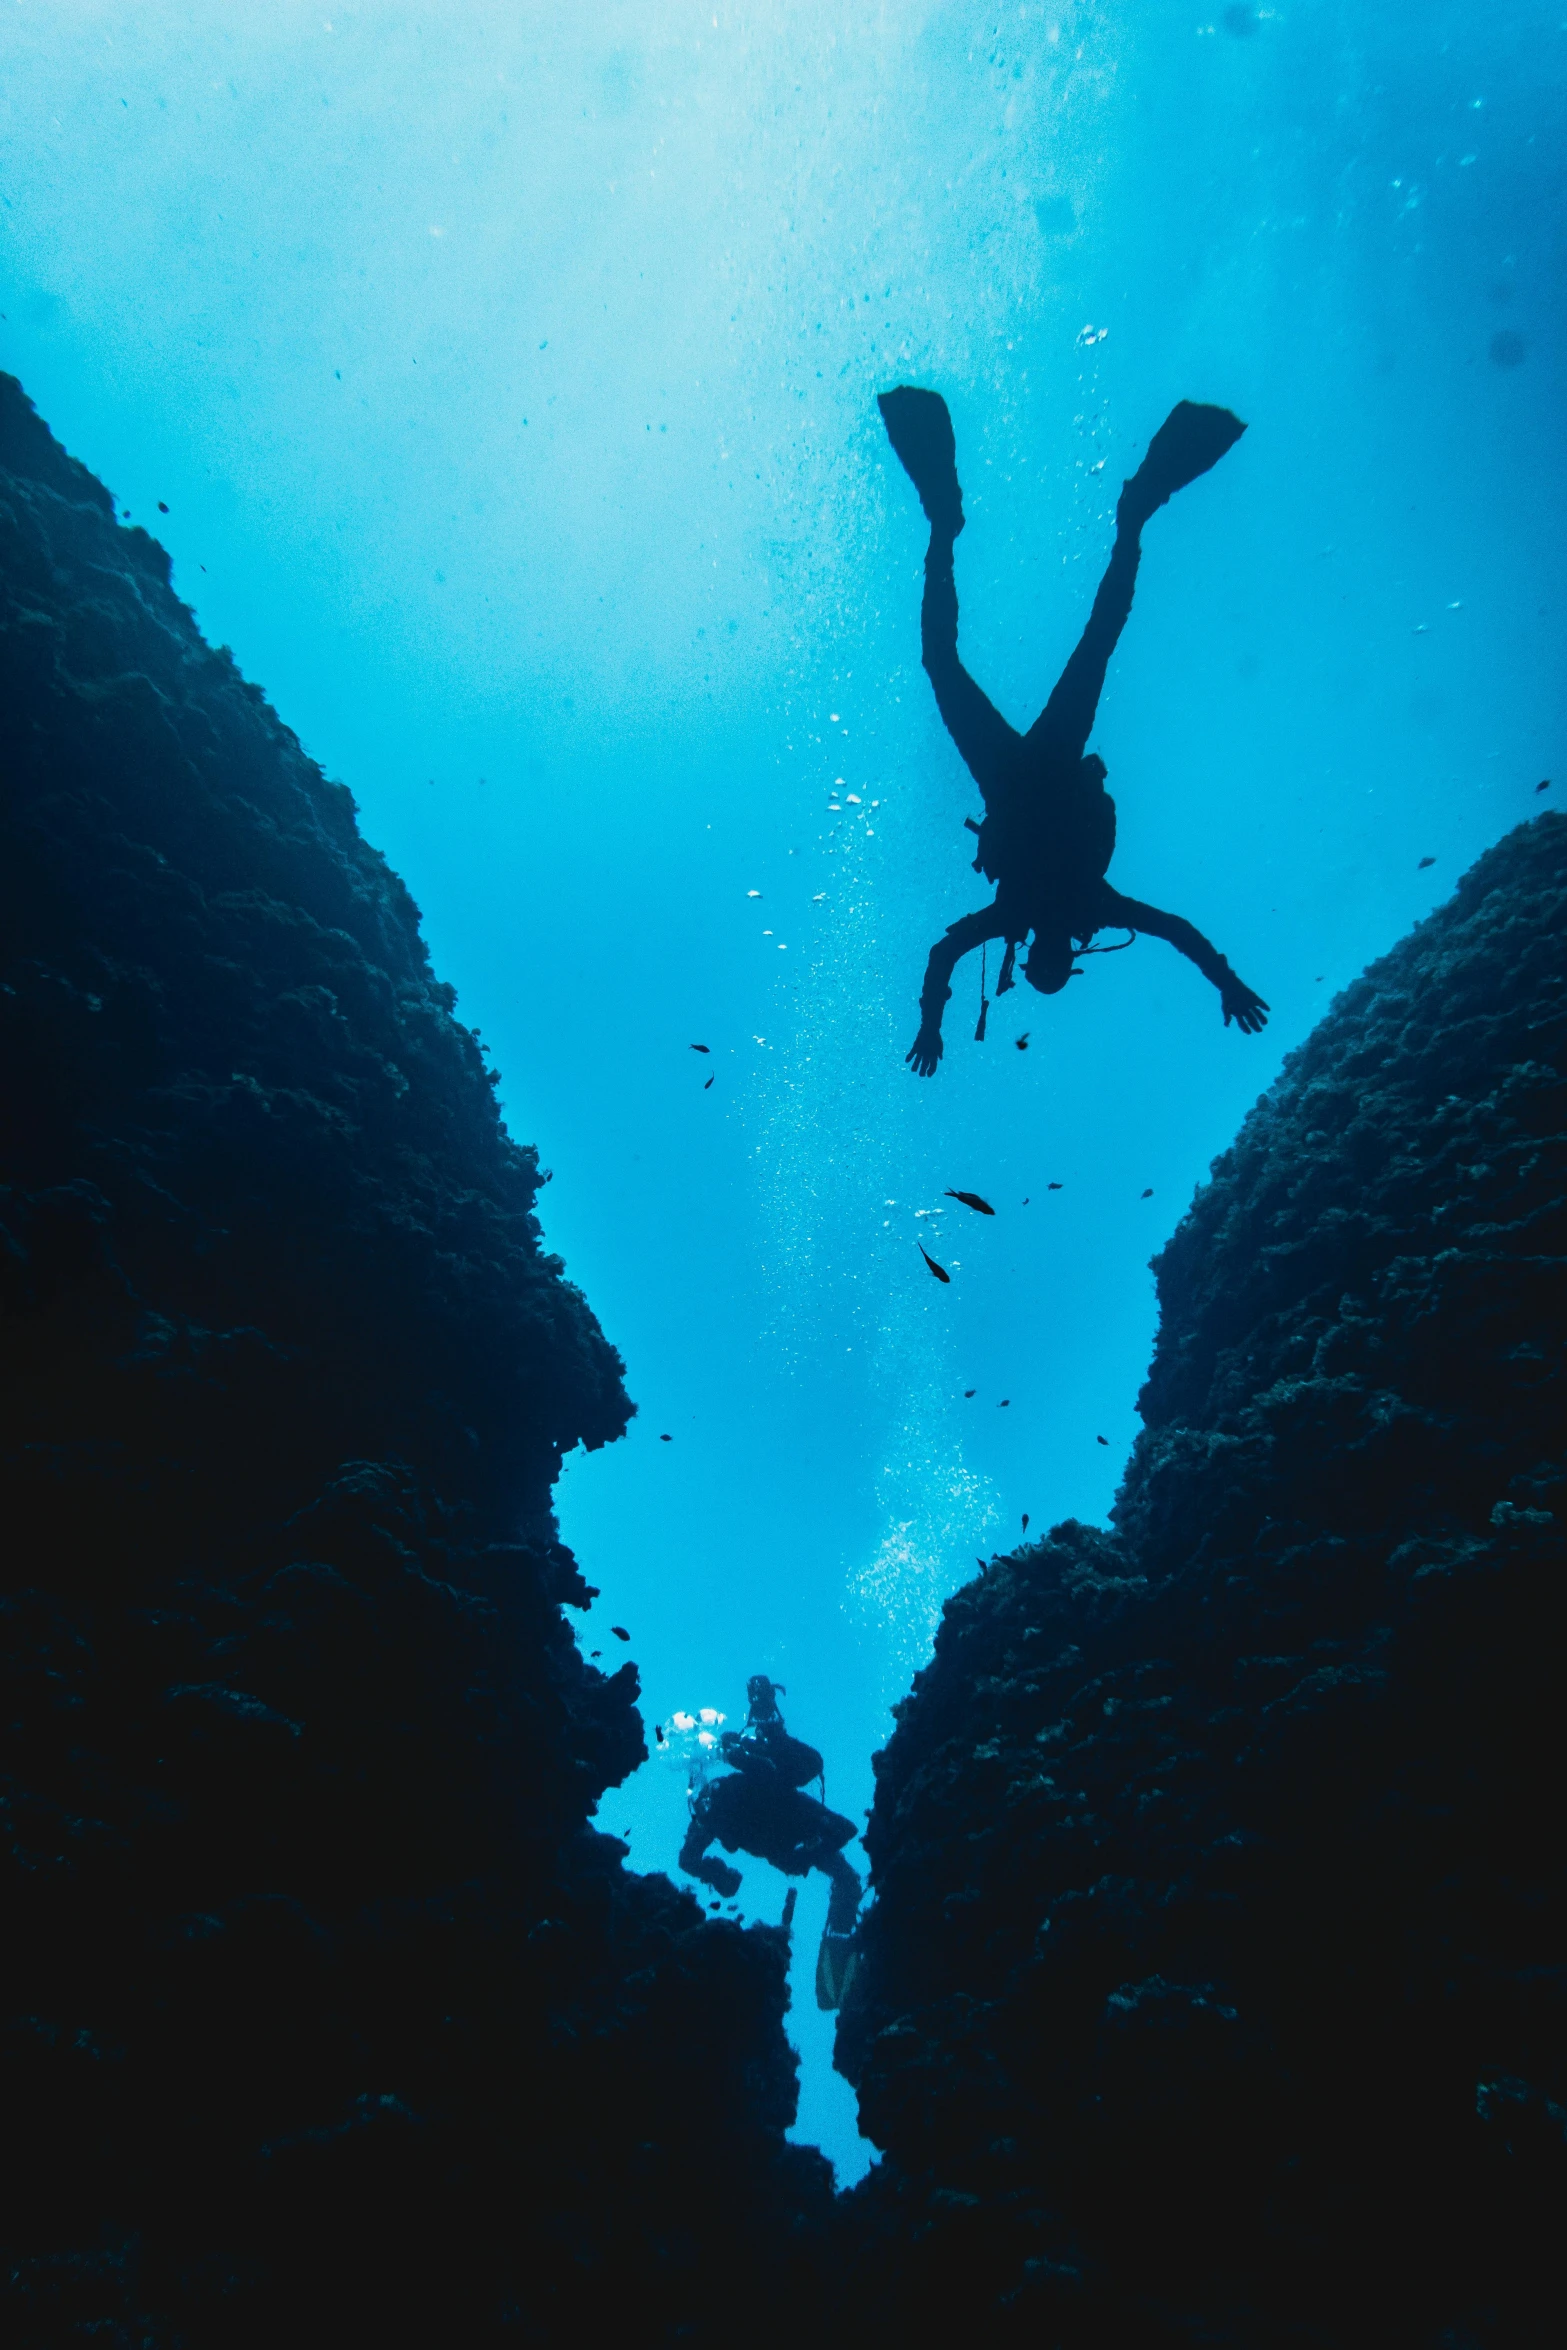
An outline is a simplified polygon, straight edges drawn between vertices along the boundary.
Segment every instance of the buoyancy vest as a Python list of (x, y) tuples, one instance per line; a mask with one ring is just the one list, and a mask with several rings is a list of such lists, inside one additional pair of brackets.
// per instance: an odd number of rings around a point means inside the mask
[(1077, 767), (1063, 779), (1026, 774), (997, 795), (979, 828), (975, 868), (997, 885), (1002, 899), (1023, 922), (1019, 937), (1046, 911), (1057, 912), (1073, 928), (1072, 916), (1086, 913), (1113, 857), (1116, 840), (1116, 805), (1101, 781)]

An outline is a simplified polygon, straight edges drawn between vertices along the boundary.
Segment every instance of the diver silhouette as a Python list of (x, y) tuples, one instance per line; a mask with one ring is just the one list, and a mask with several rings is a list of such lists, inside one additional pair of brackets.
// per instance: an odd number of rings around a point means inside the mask
[(812, 1779), (823, 1779), (823, 1756), (787, 1732), (776, 1698), (788, 1692), (761, 1674), (747, 1680), (749, 1708), (743, 1731), (722, 1733), (718, 1751), (731, 1772), (702, 1786), (692, 1804), (690, 1825), (679, 1855), (679, 1866), (728, 1900), (740, 1889), (741, 1874), (707, 1850), (712, 1843), (765, 1860), (788, 1875), (804, 1877), (814, 1868), (828, 1876), (830, 1890), (827, 1924), (817, 1962), (816, 1993), (822, 2008), (838, 2007), (853, 1970), (852, 1936), (862, 1883), (841, 1850), (855, 1835), (854, 1823), (802, 1791)]
[(1097, 931), (1110, 926), (1163, 938), (1188, 957), (1219, 990), (1224, 1020), (1253, 1035), (1264, 1027), (1269, 1008), (1190, 922), (1114, 890), (1105, 877), (1115, 847), (1116, 821), (1102, 760), (1085, 752), (1111, 655), (1131, 609), (1144, 524), (1171, 496), (1214, 466), (1246, 429), (1227, 409), (1181, 401), (1162, 425), (1118, 501), (1114, 546), (1082, 636), (1037, 721), (1021, 735), (1000, 714), (958, 659), (954, 544), (965, 523), (950, 416), (939, 394), (903, 385), (877, 400), (892, 446), (919, 493), (931, 529), (921, 615), (922, 655), (940, 713), (985, 802), (974, 865), (997, 885), (994, 903), (953, 923), (930, 952), (920, 1002), (920, 1029), (907, 1059), (919, 1076), (932, 1076), (943, 1053), (941, 1022), (955, 965), (965, 953), (992, 940), (1006, 943), (996, 994), (1012, 988), (1015, 951), (1033, 932), (1023, 974), (1041, 994), (1057, 994), (1077, 972), (1075, 956), (1090, 951)]

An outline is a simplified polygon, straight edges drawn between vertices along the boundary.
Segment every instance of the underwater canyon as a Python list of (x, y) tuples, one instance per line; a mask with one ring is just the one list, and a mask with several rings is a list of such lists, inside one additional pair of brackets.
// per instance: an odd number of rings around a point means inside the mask
[(167, 557), (53, 440), (12, 378), (0, 381), (0, 1051), (0, 1298), (4, 1314), (4, 2048), (11, 2162), (0, 2307), (22, 2343), (539, 2342), (633, 2328), (639, 2340), (920, 2340), (959, 2329), (1060, 2345), (1542, 2343), (1567, 2162), (1567, 2014), (1560, 1835), (1567, 1127), (1567, 820), (1543, 814), (1491, 848), (1440, 908), (1342, 995), (1249, 1118), (1158, 1261), (1161, 1328), (1111, 1527), (1062, 1523), (958, 1591), (876, 1769), (871, 1894), (838, 2048), (883, 2161), (851, 2194), (786, 2134), (796, 2100), (781, 1930), (720, 1922), (589, 1824), (596, 1801), (645, 1757), (635, 1665), (599, 1674), (562, 1616), (591, 1591), (550, 1514), (561, 1456), (619, 1438), (631, 1414), (620, 1361), (538, 1232), (538, 1155), (505, 1134), (483, 1050), (429, 964), (411, 899), (298, 742), (174, 596)]

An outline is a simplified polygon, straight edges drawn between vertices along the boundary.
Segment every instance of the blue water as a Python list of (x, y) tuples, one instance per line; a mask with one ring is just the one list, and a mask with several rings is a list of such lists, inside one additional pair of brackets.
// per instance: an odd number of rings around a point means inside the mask
[[(1252, 1101), (1341, 985), (1439, 899), (1478, 850), (1532, 811), (1560, 753), (1563, 96), (1567, 40), (1561, 9), (1302, 0), (1275, 8), (625, 3), (582, 9), (455, 0), (428, 8), (4, 0), (0, 148), (0, 351), (61, 437), (172, 550), (178, 588), (336, 777), (422, 906), (435, 960), (496, 1055), (508, 1121), (556, 1170), (543, 1221), (625, 1359), (641, 1415), (621, 1446), (568, 1463), (559, 1509), (601, 1599), (583, 1644), (640, 1663), (649, 1721), (704, 1703), (739, 1718), (748, 1671), (786, 1682), (789, 1726), (826, 1750), (830, 1801), (859, 1815), (893, 1702), (925, 1655), (942, 1597), (1031, 1518), (1105, 1517), (1130, 1438), (1155, 1315), (1149, 1261)], [(985, 899), (961, 819), (979, 808), (919, 670), (920, 514), (882, 436), (873, 394), (903, 379), (949, 398), (970, 519), (957, 553), (965, 658), (1015, 724), (1036, 714), (1087, 613), (1120, 481), (1177, 397), (1223, 402), (1251, 425), (1232, 456), (1156, 518), (1096, 735), (1121, 815), (1113, 883), (1194, 919), (1274, 1008), (1263, 1038), (1224, 1031), (1208, 984), (1157, 941), (1093, 963), (1061, 999), (1008, 996), (977, 1047), (978, 974), (961, 966), (935, 1081), (904, 1070), (926, 949), (948, 921)], [(793, 2023), (806, 2063), (799, 2129), (853, 2179), (869, 2160), (809, 1987), (821, 1882), (801, 1898)], [(654, 1763), (601, 1807), (642, 1868), (670, 1867), (685, 1819), (682, 1781)], [(741, 1910), (776, 1918), (784, 1882), (748, 1864)], [(949, 1184), (994, 1200), (993, 1222), (942, 1200)]]

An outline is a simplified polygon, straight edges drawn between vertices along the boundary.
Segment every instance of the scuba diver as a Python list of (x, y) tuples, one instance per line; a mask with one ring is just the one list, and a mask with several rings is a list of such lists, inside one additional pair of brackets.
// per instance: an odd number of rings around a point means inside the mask
[[(1104, 878), (1115, 847), (1115, 807), (1104, 788), (1105, 764), (1086, 750), (1108, 664), (1131, 607), (1144, 524), (1171, 496), (1214, 466), (1246, 428), (1224, 408), (1181, 401), (1162, 425), (1118, 502), (1114, 546), (1084, 631), (1040, 717), (1021, 735), (997, 711), (958, 659), (954, 543), (965, 524), (951, 421), (944, 400), (935, 392), (904, 386), (879, 396), (878, 404), (895, 452), (913, 481), (931, 526), (921, 617), (922, 656), (942, 718), (985, 799), (984, 823), (965, 820), (979, 838), (974, 867), (997, 885), (994, 903), (953, 923), (930, 953), (920, 1003), (920, 1028), (907, 1059), (919, 1076), (932, 1076), (943, 1053), (941, 1022), (956, 962), (976, 945), (1005, 941), (997, 995), (1012, 989), (1015, 951), (1033, 933), (1023, 975), (1044, 995), (1058, 994), (1078, 971), (1076, 955), (1117, 950), (1092, 946), (1097, 931), (1110, 926), (1161, 937), (1187, 956), (1219, 990), (1224, 1020), (1253, 1035), (1265, 1026), (1269, 1008), (1191, 923), (1115, 891)], [(979, 1041), (988, 1012), (982, 981)]]
[(824, 1780), (823, 1756), (787, 1732), (776, 1699), (788, 1691), (761, 1674), (747, 1680), (749, 1707), (744, 1730), (719, 1736), (719, 1758), (732, 1769), (702, 1786), (692, 1802), (690, 1825), (679, 1856), (680, 1867), (731, 1900), (742, 1883), (741, 1874), (707, 1850), (716, 1839), (728, 1852), (742, 1851), (767, 1861), (788, 1875), (804, 1877), (814, 1868), (826, 1874), (831, 1888), (826, 1929), (818, 1956), (816, 1982), (817, 2003), (824, 2009), (838, 2008), (854, 1971), (853, 1930), (861, 1894), (861, 1880), (841, 1851), (856, 1833), (853, 1823), (802, 1790), (812, 1780)]

